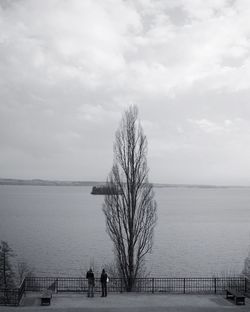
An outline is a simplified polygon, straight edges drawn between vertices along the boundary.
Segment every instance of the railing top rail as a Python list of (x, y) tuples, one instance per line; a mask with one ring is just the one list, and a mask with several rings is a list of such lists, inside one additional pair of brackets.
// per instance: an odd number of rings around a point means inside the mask
[[(138, 277), (134, 279), (139, 280), (151, 280), (152, 278), (157, 279), (166, 279), (170, 280), (171, 279), (176, 280), (191, 279), (203, 280), (206, 279), (210, 280), (219, 279), (246, 279), (250, 280), (250, 278), (249, 278), (245, 276), (225, 276), (227, 277), (221, 276), (216, 276), (212, 277), (207, 276), (201, 277), (190, 277), (186, 276), (180, 277), (166, 277), (153, 276), (149, 277)], [(26, 277), (22, 282), (20, 285), (22, 284), (24, 280), (33, 279), (46, 279), (50, 280), (63, 279), (70, 279), (74, 280), (79, 279), (86, 279), (86, 277), (84, 276), (57, 276), (53, 277), (49, 276), (34, 276), (32, 277)], [(111, 277), (109, 278), (116, 279), (120, 279), (123, 277)], [(98, 276), (95, 276), (95, 278), (99, 278), (99, 274)]]
[(24, 283), (25, 283), (26, 278), (24, 277), (17, 288), (21, 288), (23, 284)]

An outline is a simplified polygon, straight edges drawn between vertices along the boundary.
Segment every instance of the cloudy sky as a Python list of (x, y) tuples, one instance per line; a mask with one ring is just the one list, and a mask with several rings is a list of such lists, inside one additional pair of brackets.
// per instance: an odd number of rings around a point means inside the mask
[(33, 178), (79, 180), (105, 180), (112, 164), (114, 135), (124, 110), (130, 104), (138, 105), (140, 117), (149, 144), (148, 159), (151, 182), (174, 183), (228, 184), (250, 185), (250, 0), (42, 0), (0, 0), (0, 178)]

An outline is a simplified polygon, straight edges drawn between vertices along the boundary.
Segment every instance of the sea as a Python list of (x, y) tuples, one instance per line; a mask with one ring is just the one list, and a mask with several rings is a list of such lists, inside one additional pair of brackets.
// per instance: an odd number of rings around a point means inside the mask
[[(106, 231), (105, 218), (102, 209), (104, 199), (103, 195), (91, 195), (91, 186), (16, 186), (0, 185), (0, 239), (8, 242), (15, 254), (12, 261), (14, 266), (19, 262), (25, 261), (37, 276), (85, 276), (87, 270), (91, 265), (96, 272), (100, 272), (103, 267), (110, 268), (114, 265), (113, 245)], [(177, 187), (156, 187), (154, 191), (157, 204), (157, 214), (158, 218), (154, 233), (154, 242), (151, 254), (147, 255), (145, 263), (147, 276), (164, 277), (202, 277), (236, 275), (242, 272), (245, 259), (248, 255), (250, 250), (250, 188), (231, 187), (227, 188)]]

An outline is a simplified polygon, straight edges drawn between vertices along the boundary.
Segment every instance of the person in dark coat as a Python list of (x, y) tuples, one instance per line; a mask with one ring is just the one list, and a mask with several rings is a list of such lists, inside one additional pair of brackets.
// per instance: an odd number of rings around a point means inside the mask
[(95, 281), (94, 274), (91, 268), (90, 268), (86, 275), (86, 277), (88, 280), (88, 297), (94, 297), (94, 291)]
[(102, 288), (102, 296), (100, 297), (106, 297), (107, 295), (107, 284), (108, 278), (107, 274), (104, 269), (102, 271), (100, 280)]

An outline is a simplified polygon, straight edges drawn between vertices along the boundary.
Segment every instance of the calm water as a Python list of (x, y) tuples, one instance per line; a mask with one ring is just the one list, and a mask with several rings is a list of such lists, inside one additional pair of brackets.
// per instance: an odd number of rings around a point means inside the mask
[[(102, 210), (103, 196), (96, 196), (90, 195), (91, 187), (0, 186), (0, 240), (7, 240), (14, 250), (19, 259), (25, 259), (35, 270), (37, 274), (55, 274), (80, 276), (90, 265), (94, 266), (96, 271), (100, 271), (103, 264), (109, 263), (113, 260), (112, 245), (105, 230), (105, 222)], [(215, 274), (240, 273), (243, 267), (244, 260), (249, 251), (250, 239), (250, 189), (236, 188), (222, 189), (176, 188), (156, 188), (155, 192), (158, 205), (158, 221), (155, 232), (153, 253), (147, 259), (147, 265), (148, 271), (157, 276), (208, 276)]]

